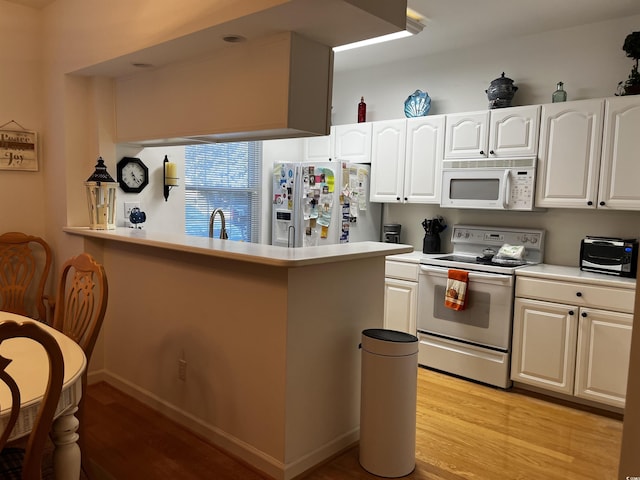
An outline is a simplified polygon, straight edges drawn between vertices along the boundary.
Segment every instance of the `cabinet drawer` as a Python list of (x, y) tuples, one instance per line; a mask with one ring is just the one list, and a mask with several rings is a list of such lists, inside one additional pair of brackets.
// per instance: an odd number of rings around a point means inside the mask
[(620, 312), (633, 313), (635, 296), (634, 290), (590, 285), (568, 282), (562, 282), (540, 279), (518, 277), (516, 281), (516, 297), (522, 297), (562, 303), (585, 307), (598, 308)]
[(385, 276), (395, 278), (418, 282), (419, 265), (418, 264), (402, 262), (391, 261), (387, 260), (385, 263)]

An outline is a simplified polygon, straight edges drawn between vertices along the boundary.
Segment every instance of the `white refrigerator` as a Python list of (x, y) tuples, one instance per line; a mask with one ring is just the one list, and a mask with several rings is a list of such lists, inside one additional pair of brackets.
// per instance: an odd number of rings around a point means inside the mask
[(330, 162), (296, 163), (275, 163), (273, 173), (272, 230), (272, 245), (288, 247), (312, 246), (363, 241), (381, 241), (381, 204), (369, 202), (370, 165), (335, 161)]

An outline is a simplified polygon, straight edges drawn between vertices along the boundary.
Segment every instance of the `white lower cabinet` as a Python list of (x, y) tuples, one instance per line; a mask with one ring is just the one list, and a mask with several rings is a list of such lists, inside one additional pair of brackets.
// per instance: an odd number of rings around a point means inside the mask
[(633, 316), (634, 290), (576, 283), (517, 277), (512, 349), (511, 379), (516, 382), (620, 408), (624, 407), (625, 401)]
[(384, 316), (384, 328), (394, 330), (400, 331), (416, 335), (417, 329), (417, 306), (418, 280), (419, 264), (387, 260), (385, 271)]
[(575, 395), (579, 397), (618, 406), (624, 406), (627, 382), (633, 315), (622, 313), (589, 309), (581, 309), (581, 316), (579, 321), (577, 354), (576, 359)]
[(561, 393), (572, 394), (574, 377), (577, 327), (576, 307), (520, 298), (516, 298), (514, 306), (514, 322), (512, 352), (511, 379)]

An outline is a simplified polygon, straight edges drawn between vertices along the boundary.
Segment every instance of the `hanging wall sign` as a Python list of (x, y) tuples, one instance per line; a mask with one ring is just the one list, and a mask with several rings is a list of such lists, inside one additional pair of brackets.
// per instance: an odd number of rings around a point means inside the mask
[(24, 130), (8, 130), (0, 129), (0, 170), (9, 170), (38, 171), (37, 144), (37, 133), (32, 131)]

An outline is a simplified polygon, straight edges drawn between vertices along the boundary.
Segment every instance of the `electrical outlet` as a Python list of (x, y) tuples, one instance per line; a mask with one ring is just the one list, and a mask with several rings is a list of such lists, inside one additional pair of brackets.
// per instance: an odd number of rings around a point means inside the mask
[(186, 360), (182, 359), (179, 359), (178, 364), (178, 376), (179, 380), (186, 381), (186, 374), (187, 364)]
[(135, 208), (141, 208), (140, 206), (140, 202), (125, 202), (124, 205), (124, 226), (127, 227), (131, 227), (131, 222), (129, 221), (129, 217), (132, 209)]

